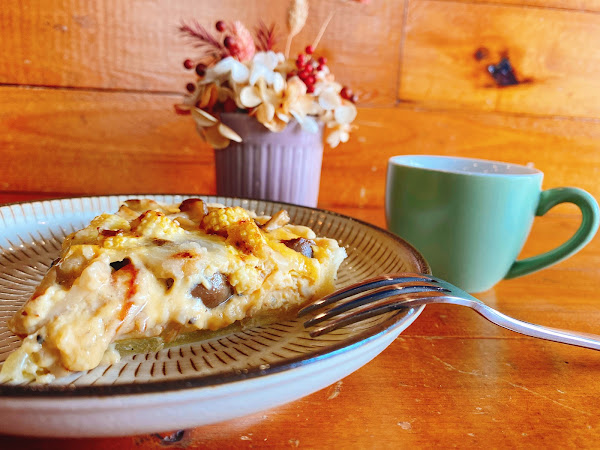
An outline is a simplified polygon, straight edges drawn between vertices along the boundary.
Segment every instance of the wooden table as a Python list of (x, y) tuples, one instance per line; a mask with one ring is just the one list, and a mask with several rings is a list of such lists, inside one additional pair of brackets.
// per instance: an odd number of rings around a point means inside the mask
[[(525, 337), (496, 327), (468, 309), (455, 306), (427, 306), (420, 318), (377, 358), (351, 375), (329, 387), (293, 403), (228, 422), (172, 433), (106, 439), (35, 439), (0, 436), (0, 448), (97, 449), (164, 448), (166, 440), (181, 440), (171, 445), (189, 448), (336, 448), (481, 447), (492, 448), (539, 447), (564, 448), (597, 446), (600, 441), (600, 408), (597, 402), (600, 391), (600, 356), (597, 352)], [(563, 263), (529, 276), (499, 283), (495, 288), (476, 296), (505, 313), (527, 321), (590, 333), (598, 332), (600, 309), (598, 294), (600, 286), (600, 241), (597, 237), (584, 250)], [(574, 215), (552, 214), (537, 220), (523, 255), (528, 256), (550, 248), (568, 237), (579, 224)], [(332, 208), (384, 227), (384, 212), (380, 209)], [(21, 196), (6, 194), (0, 201), (22, 200), (36, 195)]]

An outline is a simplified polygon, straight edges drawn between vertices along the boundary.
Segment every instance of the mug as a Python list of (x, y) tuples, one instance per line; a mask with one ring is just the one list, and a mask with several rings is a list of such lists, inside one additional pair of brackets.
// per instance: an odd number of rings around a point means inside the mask
[[(487, 290), (501, 280), (525, 275), (557, 263), (577, 252), (591, 240), (598, 228), (600, 214), (597, 201), (588, 193), (578, 188), (564, 187), (541, 191), (543, 173), (533, 168), (508, 163), (467, 158), (426, 155), (393, 156), (388, 163), (386, 186), (386, 217), (388, 229), (407, 241), (420, 251), (431, 266), (433, 274), (469, 292), (479, 292)], [(543, 215), (554, 206), (564, 202), (573, 203), (581, 209), (582, 219), (580, 227), (568, 241), (548, 252), (522, 260), (516, 260), (530, 232), (534, 217)]]

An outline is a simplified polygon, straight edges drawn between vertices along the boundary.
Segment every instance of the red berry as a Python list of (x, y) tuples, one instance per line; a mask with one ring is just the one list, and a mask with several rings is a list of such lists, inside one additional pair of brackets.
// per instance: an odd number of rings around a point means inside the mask
[(322, 71), (324, 67), (324, 65), (323, 64), (319, 64), (317, 68), (317, 71)]
[(205, 75), (206, 67), (207, 66), (201, 63), (197, 65), (195, 70), (198, 75), (199, 76), (201, 77)]
[(190, 59), (186, 59), (183, 64), (185, 69), (192, 69), (194, 66), (194, 64), (192, 60)]
[(297, 60), (301, 65), (305, 65), (306, 61), (306, 58), (304, 54), (300, 53), (298, 56)]
[(196, 87), (195, 84), (191, 83), (188, 83), (186, 86), (187, 91), (191, 93), (193, 93), (194, 92)]
[(234, 38), (230, 36), (226, 36), (224, 40), (224, 43), (225, 47), (229, 49), (233, 46), (234, 42)]
[(312, 45), (309, 45), (305, 48), (305, 52), (310, 55), (314, 53), (314, 49)]
[(315, 89), (316, 88), (312, 85), (308, 85), (307, 88), (307, 93), (313, 93)]
[(224, 32), (226, 27), (226, 25), (224, 21), (222, 20), (218, 20), (220, 21), (217, 21), (215, 26), (216, 26), (217, 31), (222, 32)]
[(352, 94), (352, 92), (348, 87), (344, 86), (341, 91), (340, 94), (341, 98), (349, 100), (351, 98)]
[(316, 81), (316, 79), (314, 75), (311, 75), (307, 77), (307, 84), (314, 85)]
[(326, 57), (322, 56), (318, 58), (318, 61), (319, 65), (324, 65), (328, 62), (327, 61)]
[(304, 81), (310, 75), (309, 71), (305, 68), (299, 73), (299, 77)]

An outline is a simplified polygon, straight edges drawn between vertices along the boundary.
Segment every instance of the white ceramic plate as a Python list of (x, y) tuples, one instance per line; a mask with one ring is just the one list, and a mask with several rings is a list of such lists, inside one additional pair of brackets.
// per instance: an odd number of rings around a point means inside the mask
[[(361, 367), (385, 349), (421, 313), (422, 307), (385, 314), (317, 338), (311, 338), (299, 319), (235, 332), (205, 341), (175, 347), (151, 353), (126, 356), (117, 364), (77, 373), (48, 385), (0, 385), (0, 432), (36, 436), (107, 436), (128, 435), (193, 427), (234, 418), (287, 403), (326, 387)], [(56, 256), (65, 235), (86, 225), (99, 213), (116, 211), (121, 202), (129, 198), (151, 197), (160, 202), (177, 203), (188, 197), (177, 195), (130, 195), (76, 198), (9, 205), (0, 208), (0, 363), (19, 345), (19, 339), (7, 329), (6, 322), (22, 303), (26, 301)], [(344, 286), (365, 278), (391, 272), (429, 272), (428, 264), (411, 246), (388, 232), (360, 221), (331, 212), (292, 205), (262, 201), (202, 196), (208, 201), (241, 206), (261, 214), (271, 214), (283, 208), (288, 210), (293, 223), (308, 225), (319, 235), (337, 239), (349, 255), (339, 270), (338, 287)]]

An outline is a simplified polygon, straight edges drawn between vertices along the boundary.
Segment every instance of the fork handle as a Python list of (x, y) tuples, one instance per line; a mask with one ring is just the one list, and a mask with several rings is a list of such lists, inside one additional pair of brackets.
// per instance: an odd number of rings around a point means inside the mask
[(534, 324), (516, 319), (506, 315), (478, 301), (450, 296), (445, 296), (441, 297), (434, 297), (423, 303), (451, 303), (469, 307), (473, 309), (482, 316), (497, 325), (515, 332), (529, 336), (542, 339), (596, 350), (600, 350), (600, 336), (563, 330)]

